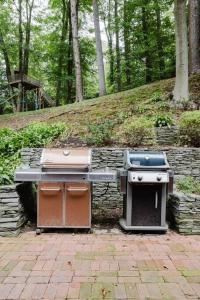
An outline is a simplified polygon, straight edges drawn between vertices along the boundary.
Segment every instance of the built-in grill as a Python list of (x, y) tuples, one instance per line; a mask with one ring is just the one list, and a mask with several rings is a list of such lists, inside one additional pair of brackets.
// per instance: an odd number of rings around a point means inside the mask
[(44, 149), (42, 153), (40, 164), (40, 168), (36, 169), (25, 169), (21, 168), (15, 171), (15, 181), (20, 182), (25, 182), (29, 181), (38, 182), (37, 211), (37, 225), (38, 229), (43, 228), (91, 228), (91, 210), (92, 188), (92, 182), (109, 182), (116, 181), (116, 172), (106, 168), (107, 169), (92, 171), (91, 168), (91, 151), (88, 149), (73, 149), (69, 150), (65, 149)]
[(151, 231), (155, 230), (162, 231), (166, 231), (168, 227), (166, 223), (166, 203), (168, 192), (168, 186), (170, 177), (169, 166), (165, 152), (152, 152), (146, 151), (142, 152), (138, 151), (124, 151), (124, 169), (120, 170), (120, 183), (121, 191), (123, 194), (123, 217), (120, 221), (120, 225), (126, 230), (140, 230)]

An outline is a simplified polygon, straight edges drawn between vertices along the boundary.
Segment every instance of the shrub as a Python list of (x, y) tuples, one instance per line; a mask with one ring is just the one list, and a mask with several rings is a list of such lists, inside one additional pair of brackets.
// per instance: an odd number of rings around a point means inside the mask
[(58, 138), (65, 130), (66, 132), (66, 125), (63, 123), (52, 124), (40, 123), (33, 123), (27, 127), (22, 131), (21, 132), (21, 148), (24, 147), (43, 147), (49, 144), (54, 140)]
[(13, 106), (10, 104), (6, 104), (3, 109), (4, 114), (8, 114), (13, 113)]
[(152, 141), (153, 143), (155, 137), (154, 128), (152, 120), (147, 119), (144, 117), (136, 118), (134, 117), (127, 119), (121, 127), (117, 136), (123, 140), (128, 144), (132, 146), (138, 146), (146, 143), (147, 144), (152, 144)]
[(85, 141), (90, 145), (95, 145), (100, 146), (106, 144), (108, 144), (111, 140), (112, 131), (114, 126), (114, 123), (111, 121), (105, 121), (105, 122), (98, 124), (92, 124), (88, 125), (88, 133), (85, 138)]
[(167, 115), (157, 115), (155, 118), (155, 127), (169, 127), (169, 128), (173, 125), (173, 121), (171, 117)]
[(18, 132), (10, 129), (4, 128), (6, 129), (0, 129), (0, 184), (8, 184), (12, 182), (14, 172), (17, 166), (20, 162), (19, 150), (24, 147), (43, 147), (49, 144), (57, 138), (68, 129), (66, 127), (63, 123), (52, 124), (40, 123), (35, 123), (28, 126), (24, 129)]
[(184, 145), (186, 144), (192, 146), (196, 147), (200, 147), (200, 111), (192, 111), (190, 112), (186, 112), (182, 114), (179, 124), (179, 127), (180, 143)]
[(177, 185), (178, 190), (182, 191), (186, 193), (192, 194), (192, 193), (196, 194), (200, 194), (200, 181), (196, 179), (193, 177), (185, 177), (185, 178), (180, 180), (176, 182), (176, 187)]

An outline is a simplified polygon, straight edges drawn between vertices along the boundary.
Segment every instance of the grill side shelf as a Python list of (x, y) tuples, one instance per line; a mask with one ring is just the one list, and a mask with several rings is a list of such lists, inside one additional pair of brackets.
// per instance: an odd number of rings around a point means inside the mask
[(42, 172), (41, 169), (34, 169), (28, 168), (30, 169), (17, 169), (15, 173), (15, 182), (85, 182), (113, 182), (117, 181), (117, 171), (109, 170), (110, 169), (102, 170), (97, 170), (93, 172), (78, 172), (74, 171), (74, 172), (70, 171), (65, 173), (61, 171), (59, 174), (59, 171), (55, 172)]

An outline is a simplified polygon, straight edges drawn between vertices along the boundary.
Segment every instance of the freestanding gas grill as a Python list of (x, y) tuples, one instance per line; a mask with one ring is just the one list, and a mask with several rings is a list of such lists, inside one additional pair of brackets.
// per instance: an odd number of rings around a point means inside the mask
[(41, 157), (40, 168), (36, 169), (17, 169), (15, 175), (15, 181), (19, 182), (30, 181), (38, 182), (37, 203), (37, 225), (38, 229), (43, 228), (91, 228), (91, 211), (92, 183), (93, 181), (102, 182), (109, 182), (116, 181), (117, 176), (116, 172), (108, 169), (93, 171), (91, 169), (91, 151), (88, 149), (75, 149), (71, 150), (55, 149), (44, 149)]
[(120, 221), (120, 225), (126, 230), (134, 230), (139, 231), (143, 230), (148, 231), (166, 231), (168, 227), (166, 223), (166, 203), (168, 191), (169, 175), (169, 166), (165, 152), (150, 152), (146, 151), (142, 152), (136, 151), (124, 151), (124, 168), (120, 172), (120, 181), (121, 191), (123, 194), (123, 217)]

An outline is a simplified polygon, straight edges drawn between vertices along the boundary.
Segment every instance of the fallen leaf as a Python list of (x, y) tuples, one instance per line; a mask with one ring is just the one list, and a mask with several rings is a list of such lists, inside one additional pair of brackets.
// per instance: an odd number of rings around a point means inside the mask
[(165, 265), (163, 265), (164, 270), (165, 269), (167, 269), (169, 268)]
[(109, 292), (110, 294), (110, 291), (105, 289), (104, 287), (102, 290), (102, 295), (104, 300), (106, 296)]

